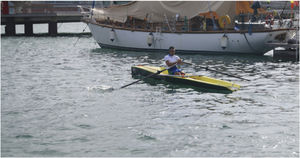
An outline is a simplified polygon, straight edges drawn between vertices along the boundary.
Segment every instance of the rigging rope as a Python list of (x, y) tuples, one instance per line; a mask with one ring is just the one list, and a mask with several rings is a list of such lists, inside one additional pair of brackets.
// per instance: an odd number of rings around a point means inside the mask
[(245, 34), (246, 33), (242, 33), (244, 36), (247, 42), (247, 43), (252, 50), (257, 52), (257, 50), (252, 47)]

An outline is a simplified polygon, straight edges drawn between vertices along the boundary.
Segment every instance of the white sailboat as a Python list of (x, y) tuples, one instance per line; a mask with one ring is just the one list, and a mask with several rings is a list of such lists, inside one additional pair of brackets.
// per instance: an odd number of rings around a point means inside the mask
[[(94, 38), (102, 48), (114, 48), (130, 50), (141, 50), (158, 51), (167, 50), (170, 46), (174, 46), (177, 51), (187, 53), (215, 53), (226, 54), (230, 53), (249, 54), (263, 54), (274, 48), (267, 43), (276, 43), (286, 41), (286, 36), (290, 29), (256, 29), (249, 24), (238, 30), (234, 28), (234, 24), (230, 22), (236, 14), (237, 3), (233, 1), (143, 1), (129, 2), (128, 4), (93, 10), (93, 16), (83, 19), (88, 25)], [(219, 19), (219, 23), (218, 29), (214, 29), (218, 24), (212, 20), (212, 27), (207, 21), (208, 17)]]

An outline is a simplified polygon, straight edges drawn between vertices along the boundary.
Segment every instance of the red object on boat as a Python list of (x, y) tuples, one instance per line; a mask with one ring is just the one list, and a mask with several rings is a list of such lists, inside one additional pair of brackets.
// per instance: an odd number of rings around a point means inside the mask
[(9, 12), (8, 1), (2, 1), (1, 4), (1, 13), (2, 15), (9, 14)]

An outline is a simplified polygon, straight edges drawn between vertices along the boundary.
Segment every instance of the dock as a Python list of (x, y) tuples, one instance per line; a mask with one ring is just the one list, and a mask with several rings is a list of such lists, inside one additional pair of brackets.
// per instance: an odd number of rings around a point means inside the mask
[(33, 27), (34, 24), (48, 24), (48, 35), (52, 36), (56, 36), (58, 28), (56, 24), (60, 23), (77, 22), (81, 22), (82, 15), (79, 7), (77, 6), (80, 4), (86, 4), (82, 2), (59, 2), (55, 3), (51, 2), (37, 2), (31, 1), (33, 2), (19, 1), (2, 1), (1, 18), (1, 25), (5, 25), (5, 31), (4, 36), (16, 36), (16, 25), (24, 25), (24, 30), (25, 36), (34, 36)]
[(16, 31), (15, 26), (18, 24), (23, 24), (24, 28), (25, 36), (32, 36), (34, 35), (33, 30), (33, 24), (38, 24), (47, 23), (48, 25), (48, 34), (51, 36), (56, 36), (57, 34), (57, 23), (77, 22), (81, 22), (82, 14), (78, 13), (79, 14), (66, 14), (50, 13), (44, 14), (38, 13), (40, 14), (22, 14), (2, 15), (1, 18), (1, 25), (5, 25), (5, 34), (3, 35), (10, 36), (14, 36), (16, 35)]

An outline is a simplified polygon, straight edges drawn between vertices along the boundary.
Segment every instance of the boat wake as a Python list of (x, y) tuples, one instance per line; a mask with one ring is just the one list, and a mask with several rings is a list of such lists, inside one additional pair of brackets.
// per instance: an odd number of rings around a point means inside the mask
[(94, 85), (96, 86), (87, 87), (87, 90), (93, 92), (110, 92), (114, 90), (114, 88), (110, 86), (104, 85)]

